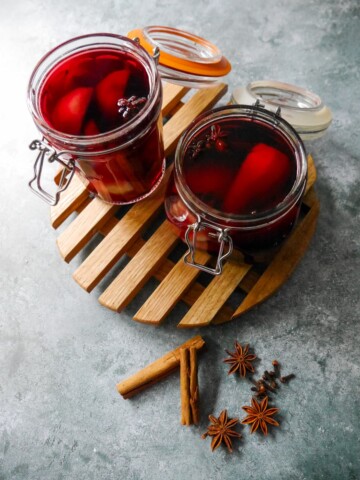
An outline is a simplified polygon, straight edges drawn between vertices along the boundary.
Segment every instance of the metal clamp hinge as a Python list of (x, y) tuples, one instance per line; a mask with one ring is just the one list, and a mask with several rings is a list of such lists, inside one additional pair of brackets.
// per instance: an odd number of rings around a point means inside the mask
[(160, 50), (158, 46), (156, 46), (153, 51), (153, 59), (156, 65), (160, 64), (159, 63), (160, 54)]
[[(160, 53), (160, 49), (157, 45), (153, 50), (153, 54), (152, 56), (154, 61), (157, 66), (159, 62)], [(135, 38), (131, 39), (139, 45), (141, 45), (140, 38), (138, 37), (133, 37)]]
[[(185, 234), (185, 239), (188, 246), (188, 250), (184, 256), (184, 262), (188, 265), (195, 267), (202, 271), (215, 275), (221, 275), (223, 268), (223, 263), (226, 258), (230, 256), (233, 250), (233, 242), (231, 236), (229, 236), (227, 229), (220, 228), (205, 222), (199, 221), (191, 225), (189, 225)], [(198, 231), (206, 229), (209, 237), (216, 238), (219, 244), (219, 249), (216, 261), (216, 264), (214, 268), (195, 262), (196, 244), (196, 240)], [(191, 240), (190, 236), (190, 232), (194, 232)]]
[[(279, 123), (279, 119), (281, 119), (281, 107), (279, 106), (276, 110), (275, 112), (270, 112), (273, 114), (274, 118), (274, 122), (277, 126)], [(265, 105), (261, 103), (259, 99), (258, 98), (252, 106), (256, 109), (261, 109), (266, 110), (266, 109)], [(253, 110), (251, 114), (250, 112), (250, 115), (254, 116), (255, 112)]]
[(257, 108), (261, 108), (265, 109), (265, 105), (263, 103), (262, 105), (259, 99), (257, 99), (253, 105), (253, 107)]
[[(75, 162), (71, 159), (66, 161), (61, 158), (62, 155), (69, 156), (69, 152), (64, 151), (57, 153), (55, 149), (51, 147), (44, 141), (36, 140), (33, 140), (29, 146), (30, 150), (36, 150), (39, 152), (34, 164), (34, 176), (28, 184), (31, 190), (50, 205), (53, 206), (57, 204), (61, 194), (69, 185), (75, 172)], [(55, 160), (58, 162), (64, 167), (62, 173), (58, 187), (54, 195), (45, 190), (41, 184), (42, 173), (45, 160), (52, 164)]]

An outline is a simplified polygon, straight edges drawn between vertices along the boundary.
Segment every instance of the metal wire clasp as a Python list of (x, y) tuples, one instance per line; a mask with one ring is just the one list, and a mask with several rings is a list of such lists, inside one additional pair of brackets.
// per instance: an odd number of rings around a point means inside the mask
[[(155, 46), (153, 50), (153, 54), (152, 56), (154, 61), (157, 66), (159, 62), (160, 52), (160, 48), (157, 46)], [(134, 37), (132, 40), (138, 44), (140, 45), (141, 44), (140, 39), (139, 37)]]
[(156, 65), (160, 64), (159, 63), (160, 54), (160, 50), (158, 46), (156, 46), (153, 51), (153, 59)]
[[(276, 111), (269, 110), (273, 115), (274, 120), (274, 124), (278, 125), (279, 123), (279, 119), (281, 119), (282, 118), (281, 113), (281, 107), (279, 106), (276, 110)], [(256, 109), (260, 109), (267, 110), (264, 104), (261, 103), (259, 99), (257, 99), (252, 106)], [(249, 115), (254, 116), (254, 111)]]
[[(195, 224), (189, 225), (185, 234), (185, 239), (188, 246), (188, 250), (184, 256), (184, 261), (186, 264), (213, 275), (220, 275), (222, 272), (224, 260), (231, 255), (233, 248), (233, 242), (231, 236), (228, 235), (228, 230), (217, 227), (206, 222), (198, 221)], [(207, 229), (209, 236), (217, 239), (219, 245), (219, 249), (217, 258), (215, 268), (200, 264), (195, 261), (196, 245), (196, 239), (198, 231)], [(190, 236), (190, 232), (194, 232), (191, 240)]]
[[(75, 163), (72, 159), (65, 161), (59, 157), (63, 155), (69, 155), (69, 152), (64, 151), (57, 153), (55, 149), (49, 146), (46, 142), (38, 140), (33, 140), (29, 146), (30, 150), (38, 150), (39, 152), (34, 164), (34, 176), (28, 184), (31, 190), (50, 205), (53, 206), (58, 203), (60, 195), (69, 185), (75, 172)], [(57, 190), (56, 190), (54, 195), (53, 195), (44, 189), (41, 184), (41, 178), (45, 160), (52, 164), (55, 160), (58, 162), (64, 167)]]

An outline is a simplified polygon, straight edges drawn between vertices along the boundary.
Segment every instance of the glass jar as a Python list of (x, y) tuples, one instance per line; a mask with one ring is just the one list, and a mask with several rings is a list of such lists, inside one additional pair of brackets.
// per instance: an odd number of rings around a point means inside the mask
[[(35, 192), (52, 205), (57, 204), (61, 192), (68, 186), (75, 171), (85, 180), (90, 190), (107, 203), (124, 204), (136, 202), (151, 194), (161, 181), (165, 168), (161, 117), (162, 89), (160, 77), (154, 60), (139, 43), (126, 37), (110, 34), (89, 34), (72, 39), (53, 49), (42, 58), (33, 71), (28, 88), (28, 105), (34, 121), (44, 139), (32, 141), (30, 148), (39, 152), (34, 167), (34, 176), (29, 185)], [(63, 177), (54, 196), (46, 190), (41, 179), (43, 167), (46, 160), (50, 162), (57, 161), (65, 167)], [(137, 94), (146, 91), (146, 96)]]
[[(287, 237), (294, 227), (298, 218), (307, 178), (307, 160), (303, 142), (290, 124), (280, 117), (280, 109), (275, 113), (268, 111), (258, 103), (254, 106), (238, 105), (217, 108), (198, 117), (183, 135), (177, 146), (173, 172), (166, 192), (165, 207), (167, 216), (189, 248), (184, 258), (186, 263), (213, 274), (221, 274), (224, 259), (230, 255), (234, 246), (244, 252), (251, 254), (278, 246)], [(208, 267), (195, 262), (196, 249), (216, 252), (217, 260), (215, 268)]]

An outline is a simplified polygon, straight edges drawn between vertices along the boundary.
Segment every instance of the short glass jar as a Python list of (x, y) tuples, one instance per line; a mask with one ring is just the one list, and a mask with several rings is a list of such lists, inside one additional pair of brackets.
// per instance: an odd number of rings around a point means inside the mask
[[(173, 172), (166, 192), (165, 207), (167, 216), (189, 248), (185, 256), (186, 263), (213, 274), (221, 274), (224, 259), (230, 255), (234, 246), (247, 254), (278, 246), (287, 237), (294, 227), (298, 218), (307, 178), (307, 160), (303, 142), (290, 124), (281, 118), (279, 109), (275, 114), (257, 104), (253, 106), (239, 105), (217, 108), (198, 117), (183, 135), (177, 147)], [(215, 269), (195, 262), (196, 248), (218, 254)]]
[[(35, 192), (52, 205), (57, 204), (61, 192), (68, 186), (75, 171), (86, 181), (89, 189), (107, 203), (122, 204), (137, 202), (152, 193), (161, 181), (165, 168), (165, 161), (162, 134), (161, 106), (162, 102), (162, 85), (155, 61), (138, 42), (118, 35), (100, 33), (81, 36), (70, 40), (56, 47), (43, 57), (33, 71), (28, 88), (28, 105), (34, 121), (44, 139), (32, 141), (30, 148), (38, 152), (34, 168), (34, 177), (29, 184)], [(50, 162), (57, 161), (65, 167), (63, 177), (55, 194), (50, 193), (42, 184), (42, 172), (46, 159)], [(137, 92), (146, 92), (139, 100)], [(120, 115), (125, 118), (119, 122)]]

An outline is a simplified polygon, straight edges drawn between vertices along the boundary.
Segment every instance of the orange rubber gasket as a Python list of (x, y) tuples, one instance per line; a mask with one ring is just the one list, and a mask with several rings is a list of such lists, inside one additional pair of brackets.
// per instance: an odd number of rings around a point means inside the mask
[[(231, 71), (231, 63), (223, 56), (220, 61), (213, 63), (204, 63), (192, 62), (188, 60), (182, 59), (160, 50), (159, 64), (171, 68), (175, 70), (196, 75), (202, 75), (212, 77), (220, 77), (225, 75)], [(137, 37), (140, 41), (140, 44), (151, 56), (154, 51), (154, 46), (146, 38), (142, 30), (143, 29), (135, 29), (126, 34), (129, 38), (133, 39)], [(188, 38), (193, 38), (197, 43), (201, 42), (202, 38), (195, 36), (191, 37), (190, 33)]]

